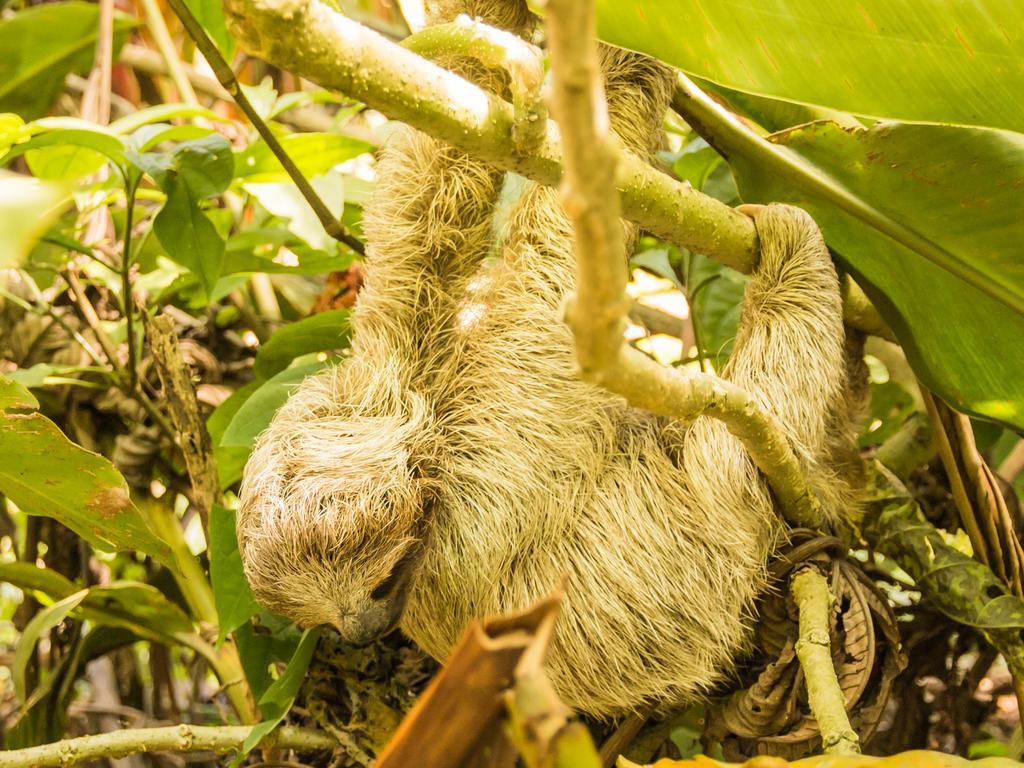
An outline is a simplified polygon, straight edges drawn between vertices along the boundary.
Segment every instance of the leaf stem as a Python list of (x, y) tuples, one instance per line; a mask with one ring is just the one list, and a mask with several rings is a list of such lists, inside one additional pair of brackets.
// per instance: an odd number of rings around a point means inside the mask
[(128, 353), (127, 368), (129, 390), (134, 392), (138, 384), (137, 348), (133, 320), (134, 311), (131, 278), (132, 254), (131, 250), (132, 246), (135, 201), (138, 187), (138, 179), (132, 180), (126, 176), (126, 214), (122, 256), (120, 269), (123, 311), (126, 324), (126, 336)]

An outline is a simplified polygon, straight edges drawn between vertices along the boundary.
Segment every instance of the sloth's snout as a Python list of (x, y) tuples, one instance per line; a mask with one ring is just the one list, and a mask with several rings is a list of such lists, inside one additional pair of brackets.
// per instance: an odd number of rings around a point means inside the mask
[(363, 647), (388, 634), (396, 628), (401, 617), (404, 600), (394, 599), (383, 599), (370, 602), (353, 610), (339, 611), (335, 626), (344, 642), (355, 647)]

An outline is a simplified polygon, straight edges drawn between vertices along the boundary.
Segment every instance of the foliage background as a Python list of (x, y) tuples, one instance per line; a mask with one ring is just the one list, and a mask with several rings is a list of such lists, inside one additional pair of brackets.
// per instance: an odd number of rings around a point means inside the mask
[[(326, 729), (342, 739), (342, 761), (366, 765), (434, 667), (398, 637), (362, 653), (300, 631), (255, 603), (241, 573), (231, 510), (249, 447), (297, 381), (346, 354), (348, 313), (362, 280), (359, 252), (328, 233), (273, 153), (232, 103), (167, 7), (156, 0), (101, 5), (71, 1), (5, 4), (0, 22), (0, 276), (0, 621), (3, 747), (12, 749), (127, 725), (263, 723), (246, 746), (282, 720)], [(787, 200), (811, 210), (841, 264), (858, 280), (896, 334), (899, 345), (873, 338), (869, 347), (874, 405), (861, 445), (870, 453), (925, 410), (917, 380), (972, 416), (977, 446), (998, 474), (1016, 525), (1024, 486), (1024, 321), (1022, 75), (1022, 25), (1009, 0), (957, 5), (917, 0), (897, 13), (884, 3), (778, 2), (737, 6), (608, 0), (599, 4), (604, 38), (651, 53), (685, 70), (744, 122), (690, 114), (669, 119), (663, 163), (677, 178), (724, 202)], [(924, 746), (973, 755), (1004, 754), (1017, 714), (1007, 671), (979, 636), (928, 608), (903, 573), (891, 585), (911, 659), (878, 749), (889, 751)], [(356, 240), (374, 177), (372, 153), (391, 129), (384, 115), (237, 52), (217, 2), (189, 0), (190, 8), (240, 75), (246, 96), (326, 204)], [(729, 356), (745, 277), (698, 254), (646, 235), (635, 253), (631, 341), (666, 364), (719, 370)], [(930, 517), (965, 548), (946, 470), (932, 455), (911, 476), (912, 487)], [(409, 33), (401, 12), (385, 2), (343, 9), (396, 41)], [(697, 731), (692, 712), (669, 728), (667, 749), (690, 754)], [(177, 757), (112, 758), (111, 765), (181, 764)], [(175, 436), (189, 419), (209, 430), (193, 445)], [(153, 353), (171, 336), (179, 340), (164, 357)], [(668, 34), (684, 18), (693, 34)]]

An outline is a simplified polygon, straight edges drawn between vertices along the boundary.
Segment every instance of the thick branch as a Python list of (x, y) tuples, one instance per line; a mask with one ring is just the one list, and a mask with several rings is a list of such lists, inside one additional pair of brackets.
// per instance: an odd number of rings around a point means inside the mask
[(828, 754), (860, 754), (859, 739), (850, 723), (846, 710), (845, 700), (832, 659), (829, 631), (832, 596), (826, 578), (813, 567), (800, 569), (791, 579), (790, 590), (798, 609), (799, 623), (799, 636), (796, 646), (796, 652), (805, 678), (810, 709), (817, 722), (824, 751)]
[[(251, 726), (195, 726), (183, 724), (167, 727), (123, 730), (79, 737), (25, 749), (0, 752), (0, 768), (46, 768), (57, 766), (64, 768), (81, 762), (111, 758), (117, 758), (139, 753), (164, 752), (191, 752), (208, 751), (220, 754), (236, 751), (250, 732)], [(293, 727), (282, 727), (268, 735), (260, 745), (264, 747), (273, 747), (308, 752), (333, 750), (337, 745), (336, 740), (324, 732)]]
[[(549, 122), (538, 145), (529, 152), (518, 151), (514, 135), (514, 110), (510, 104), (337, 13), (317, 0), (224, 0), (234, 31), (247, 50), (317, 83), (342, 92), (484, 160), (547, 185), (559, 183), (561, 150), (557, 129)], [(756, 263), (756, 234), (751, 221), (727, 206), (654, 170), (638, 157), (624, 152), (615, 178), (623, 196), (624, 215), (659, 235), (745, 272)]]
[(820, 510), (807, 485), (796, 456), (775, 419), (739, 387), (713, 376), (663, 367), (623, 343), (622, 333), (629, 304), (624, 291), (628, 277), (618, 197), (613, 184), (617, 163), (624, 155), (617, 150), (609, 131), (598, 62), (593, 7), (589, 0), (550, 0), (547, 17), (553, 76), (552, 108), (558, 120), (564, 144), (564, 205), (573, 225), (577, 263), (576, 293), (569, 305), (566, 318), (576, 341), (576, 356), (582, 378), (625, 397), (631, 404), (662, 415), (687, 420), (706, 414), (722, 420), (740, 440), (773, 489), (786, 518), (798, 526), (819, 527), (821, 520)]

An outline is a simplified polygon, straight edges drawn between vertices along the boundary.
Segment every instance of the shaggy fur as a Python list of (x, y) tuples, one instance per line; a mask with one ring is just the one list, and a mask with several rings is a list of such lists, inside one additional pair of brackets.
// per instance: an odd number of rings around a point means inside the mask
[[(632, 409), (619, 398), (575, 379), (571, 336), (561, 320), (561, 304), (574, 283), (570, 229), (554, 190), (527, 183), (493, 245), (490, 221), (502, 176), (478, 162), (411, 129), (401, 129), (380, 156), (376, 202), (367, 210), (368, 276), (356, 308), (352, 355), (337, 367), (303, 382), (261, 437), (247, 468), (238, 520), (239, 543), (247, 576), (261, 601), (304, 625), (333, 624), (348, 638), (367, 639), (366, 626), (382, 632), (400, 616), (403, 630), (436, 658), (444, 658), (470, 618), (522, 608), (568, 576), (566, 597), (549, 661), (553, 683), (567, 704), (596, 716), (616, 715), (650, 703), (666, 705), (688, 701), (722, 678), (748, 646), (752, 603), (765, 586), (765, 564), (784, 532), (769, 492), (741, 445), (719, 422), (702, 418), (687, 426)], [(827, 512), (835, 518), (856, 501), (852, 485), (835, 470), (852, 448), (851, 420), (859, 394), (851, 389), (845, 344), (837, 276), (814, 221), (800, 210), (770, 205), (756, 216), (762, 257), (745, 295), (739, 336), (725, 376), (751, 391), (778, 416)], [(603, 63), (612, 124), (626, 146), (645, 156), (656, 147), (672, 81), (665, 69), (638, 54), (605, 49)], [(405, 573), (399, 601), (392, 581)], [(501, 258), (484, 260), (494, 246)]]

